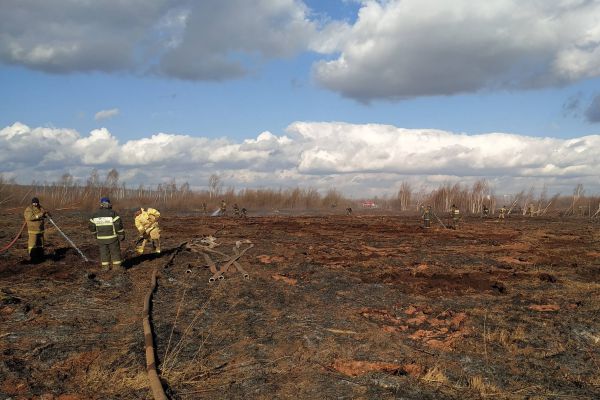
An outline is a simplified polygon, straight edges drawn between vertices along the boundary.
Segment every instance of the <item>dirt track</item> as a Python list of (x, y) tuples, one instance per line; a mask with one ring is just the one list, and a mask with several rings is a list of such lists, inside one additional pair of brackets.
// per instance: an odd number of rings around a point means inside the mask
[[(151, 399), (146, 376), (141, 311), (153, 268), (160, 269), (158, 288), (154, 294), (152, 314), (160, 373), (168, 395), (174, 399), (362, 398), (367, 399), (559, 398), (588, 399), (600, 397), (600, 231), (586, 220), (567, 219), (517, 218), (500, 224), (494, 219), (467, 219), (459, 230), (421, 229), (416, 218), (380, 215), (330, 216), (263, 216), (244, 220), (164, 214), (163, 256), (128, 257), (126, 274), (98, 272), (96, 264), (85, 264), (52, 228), (47, 233), (49, 259), (33, 266), (23, 261), (26, 252), (24, 239), (0, 258), (0, 399)], [(210, 272), (203, 257), (187, 250), (177, 253), (171, 266), (163, 267), (178, 243), (215, 234), (221, 251), (230, 255), (235, 241), (247, 239), (256, 245), (239, 260), (251, 277), (247, 281), (233, 268), (223, 280), (208, 284)], [(90, 258), (98, 259), (96, 246), (86, 231), (85, 215), (57, 214), (53, 218)], [(0, 244), (8, 243), (23, 222), (18, 216), (1, 215)], [(128, 244), (133, 238), (132, 217), (125, 215)]]

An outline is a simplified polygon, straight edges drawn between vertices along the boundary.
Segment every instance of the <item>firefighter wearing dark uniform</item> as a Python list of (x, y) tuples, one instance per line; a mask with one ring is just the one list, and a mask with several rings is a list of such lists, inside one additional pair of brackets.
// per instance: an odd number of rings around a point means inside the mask
[(422, 219), (423, 217), (423, 224), (424, 228), (429, 228), (431, 227), (430, 223), (431, 219), (432, 210), (430, 205), (428, 205), (426, 209), (423, 212)]
[(240, 217), (241, 217), (240, 209), (237, 203), (234, 203), (233, 208), (234, 216), (239, 218)]
[(49, 215), (45, 209), (41, 206), (37, 197), (34, 197), (31, 202), (31, 205), (26, 208), (24, 212), (24, 217), (27, 224), (28, 234), (28, 252), (31, 261), (38, 261), (42, 259), (44, 254), (44, 226), (45, 218)]
[(453, 229), (457, 229), (460, 219), (460, 210), (453, 204), (451, 207), (450, 215), (451, 219), (451, 223), (450, 227)]
[(226, 214), (226, 202), (223, 200), (222, 199), (220, 206), (220, 211), (219, 215), (221, 216), (225, 216)]
[(111, 260), (113, 269), (118, 269), (124, 271), (124, 267), (121, 264), (120, 241), (125, 240), (125, 235), (122, 221), (117, 213), (113, 210), (109, 198), (103, 197), (100, 201), (100, 209), (95, 212), (89, 221), (89, 228), (96, 236), (97, 242), (99, 246), (102, 270), (109, 271)]

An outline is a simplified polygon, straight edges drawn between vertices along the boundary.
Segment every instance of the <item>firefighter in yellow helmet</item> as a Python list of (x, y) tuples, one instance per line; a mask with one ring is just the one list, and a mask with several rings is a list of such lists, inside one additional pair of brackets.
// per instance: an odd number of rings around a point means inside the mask
[(158, 223), (160, 216), (160, 212), (153, 208), (148, 208), (146, 209), (142, 208), (135, 213), (135, 225), (140, 235), (136, 244), (137, 245), (136, 250), (138, 254), (143, 254), (147, 240), (150, 238), (153, 250), (157, 254), (161, 252), (160, 243), (160, 229)]
[(24, 210), (24, 218), (27, 224), (28, 234), (28, 252), (32, 262), (42, 261), (44, 254), (44, 226), (45, 218), (50, 214), (41, 206), (38, 198), (34, 197), (31, 202), (31, 205)]

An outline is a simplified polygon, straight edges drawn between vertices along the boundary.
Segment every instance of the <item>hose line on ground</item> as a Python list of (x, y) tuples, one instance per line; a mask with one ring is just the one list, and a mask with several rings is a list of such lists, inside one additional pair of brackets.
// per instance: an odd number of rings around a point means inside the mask
[(4, 252), (11, 248), (16, 242), (21, 235), (23, 231), (26, 226), (26, 222), (24, 222), (20, 229), (18, 233), (12, 241), (6, 246), (1, 249), (0, 248), (0, 253)]
[(155, 351), (152, 331), (150, 323), (150, 307), (152, 294), (156, 288), (157, 278), (157, 271), (156, 267), (153, 271), (151, 281), (151, 286), (145, 298), (143, 313), (143, 325), (145, 345), (146, 364), (148, 376), (150, 382), (150, 386), (155, 400), (167, 400), (166, 396), (156, 369)]
[[(145, 346), (146, 366), (151, 389), (155, 400), (166, 400), (168, 399), (165, 393), (156, 368), (156, 364), (155, 349), (152, 330), (150, 320), (150, 312), (152, 295), (156, 288), (157, 284), (157, 277), (158, 269), (154, 268), (151, 279), (151, 286), (145, 297), (143, 313), (143, 325)], [(174, 249), (170, 257), (163, 267), (165, 269), (172, 264), (175, 257), (179, 252), (185, 246), (187, 242), (182, 242)]]

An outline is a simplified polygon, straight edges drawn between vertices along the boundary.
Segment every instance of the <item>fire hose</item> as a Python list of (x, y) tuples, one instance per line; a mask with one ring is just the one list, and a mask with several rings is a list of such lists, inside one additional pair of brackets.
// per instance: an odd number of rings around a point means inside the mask
[(51, 223), (57, 230), (66, 240), (81, 256), (84, 260), (84, 261), (89, 262), (89, 260), (66, 235), (56, 224), (49, 216), (47, 218)]
[(167, 400), (166, 396), (156, 369), (156, 361), (154, 351), (155, 351), (152, 330), (150, 322), (150, 307), (152, 294), (156, 288), (157, 278), (157, 269), (155, 268), (152, 274), (150, 290), (147, 292), (144, 303), (143, 316), (143, 325), (145, 344), (146, 363), (149, 382), (155, 400)]
[[(157, 284), (157, 277), (158, 269), (154, 268), (151, 279), (151, 286), (144, 299), (143, 316), (143, 326), (145, 346), (146, 368), (151, 389), (155, 400), (166, 400), (168, 399), (165, 393), (156, 368), (157, 364), (155, 354), (155, 347), (153, 337), (152, 327), (150, 319), (151, 317), (151, 301), (153, 292), (156, 290)], [(173, 252), (171, 256), (163, 268), (167, 268), (173, 261), (178, 252), (185, 246), (187, 242), (182, 242)]]
[(445, 228), (448, 229), (448, 228), (435, 213), (432, 213), (440, 224)]
[(8, 250), (11, 246), (12, 247), (21, 235), (23, 231), (26, 226), (26, 222), (24, 222), (20, 229), (18, 233), (12, 241), (6, 246), (1, 249), (0, 248), (0, 253), (1, 253)]
[[(228, 255), (224, 253), (206, 246), (193, 244), (188, 248), (194, 252), (201, 252), (213, 275), (209, 279), (210, 284), (215, 281), (224, 279), (223, 274), (228, 271), (229, 268), (232, 264), (243, 275), (244, 279), (249, 279), (249, 275), (241, 266), (238, 261), (244, 254), (245, 252), (255, 246), (251, 244), (247, 247), (241, 250), (236, 246), (233, 247), (234, 255)], [(218, 271), (215, 263), (207, 253), (212, 253), (224, 257), (224, 264)]]

